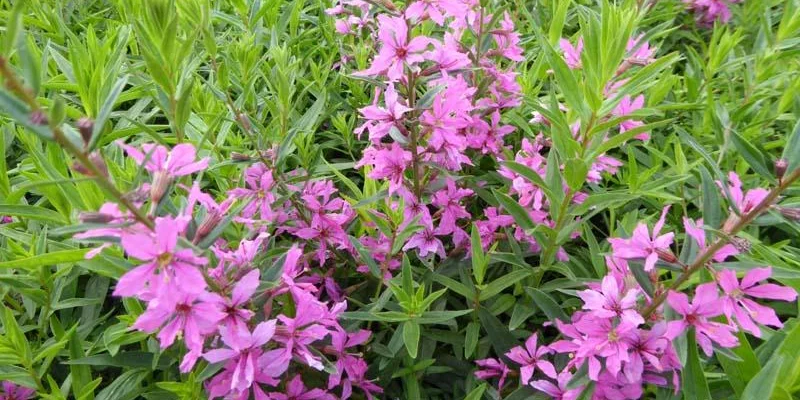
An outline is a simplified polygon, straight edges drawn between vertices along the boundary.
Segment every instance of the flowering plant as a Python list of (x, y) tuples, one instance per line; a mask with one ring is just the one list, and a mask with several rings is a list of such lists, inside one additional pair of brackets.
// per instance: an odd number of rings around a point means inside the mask
[[(0, 57), (3, 162), (0, 170), (0, 296), (0, 399), (296, 399), (451, 398), (486, 399), (790, 398), (796, 390), (800, 324), (797, 320), (800, 129), (796, 78), (798, 67), (792, 45), (800, 34), (795, 2), (778, 7), (733, 1), (599, 1), (357, 0), (279, 2), (138, 0), (69, 6), (60, 16), (18, 1), (1, 16), (6, 26)], [(57, 0), (40, 0), (56, 10)]]

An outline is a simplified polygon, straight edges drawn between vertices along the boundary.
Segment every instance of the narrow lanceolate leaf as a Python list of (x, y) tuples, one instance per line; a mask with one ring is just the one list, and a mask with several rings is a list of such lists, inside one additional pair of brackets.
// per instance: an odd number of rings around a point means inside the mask
[(787, 173), (789, 173), (800, 167), (800, 120), (799, 118), (785, 145), (782, 158), (786, 160), (788, 165), (787, 168)]
[(34, 269), (39, 267), (67, 263), (72, 263), (82, 261), (85, 259), (85, 255), (91, 249), (77, 249), (75, 250), (65, 250), (52, 252), (34, 256), (8, 261), (0, 262), (0, 269), (14, 268), (17, 269)]
[(687, 333), (688, 345), (688, 351), (686, 364), (684, 368), (682, 379), (683, 383), (683, 391), (685, 398), (689, 399), (706, 400), (711, 400), (711, 396), (702, 365), (701, 365), (698, 353), (698, 347), (695, 338), (695, 333), (693, 330)]
[(731, 350), (734, 355), (740, 359), (736, 360), (725, 354), (715, 351), (717, 359), (725, 372), (728, 376), (728, 381), (738, 396), (743, 396), (746, 386), (761, 369), (759, 362), (751, 347), (749, 342), (744, 334), (740, 331), (739, 336), (739, 346)]
[(506, 194), (495, 190), (494, 195), (504, 210), (506, 210), (514, 219), (517, 224), (524, 230), (534, 229), (535, 226), (530, 216), (524, 208), (515, 200)]
[(483, 282), (488, 263), (485, 259), (485, 255), (482, 246), (480, 234), (478, 230), (477, 225), (473, 224), (471, 232), (471, 249), (472, 253), (471, 257), (472, 261), (473, 275), (476, 281), (480, 286)]
[(36, 206), (24, 205), (18, 205), (0, 204), (0, 215), (18, 217), (62, 224), (68, 222), (64, 216), (52, 210)]
[(417, 357), (420, 335), (420, 325), (414, 321), (407, 321), (402, 324), (403, 334), (403, 339), (407, 350), (412, 359)]
[(534, 288), (525, 288), (525, 290), (537, 305), (545, 314), (550, 320), (560, 319), (562, 321), (567, 322), (569, 319), (563, 310), (553, 298), (541, 290)]
[(737, 132), (731, 132), (731, 140), (741, 156), (750, 166), (754, 171), (769, 180), (774, 180), (774, 174), (768, 169), (766, 156), (755, 146), (748, 140), (744, 138)]
[(755, 400), (770, 399), (775, 391), (778, 384), (779, 372), (786, 361), (782, 355), (774, 355), (764, 367), (747, 385), (741, 397), (741, 400)]
[(93, 149), (97, 142), (114, 108), (114, 106), (126, 85), (128, 80), (128, 76), (124, 75), (117, 80), (105, 100), (94, 122), (92, 134), (90, 141), (87, 146), (88, 149)]

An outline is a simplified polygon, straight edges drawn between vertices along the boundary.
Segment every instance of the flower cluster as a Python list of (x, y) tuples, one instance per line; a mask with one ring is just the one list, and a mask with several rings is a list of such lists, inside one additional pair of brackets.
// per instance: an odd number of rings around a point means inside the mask
[[(551, 227), (555, 224), (550, 218), (550, 202), (542, 188), (523, 175), (504, 165), (499, 171), (500, 175), (511, 181), (511, 189), (509, 194), (516, 195), (518, 202), (528, 212), (530, 219), (535, 223)], [(483, 245), (487, 248), (494, 239), (495, 233), (498, 229), (513, 226), (515, 239), (529, 244), (531, 252), (540, 252), (541, 244), (537, 243), (535, 238), (516, 225), (510, 217), (502, 214), (495, 208), (488, 208), (485, 212), (486, 220), (476, 222), (480, 228)], [(548, 155), (552, 143), (540, 133), (533, 141), (526, 138), (522, 139), (521, 149), (516, 153), (513, 161), (526, 167), (543, 179), (547, 179)], [(645, 65), (653, 61), (656, 49), (650, 47), (648, 43), (639, 36), (628, 40), (626, 58), (617, 70), (616, 79), (607, 85), (605, 95), (610, 98), (616, 96), (616, 90), (627, 81), (619, 76), (635, 65)], [(618, 160), (602, 153), (594, 161), (587, 174), (587, 181), (594, 183), (600, 182), (604, 173), (616, 174), (622, 163)], [(621, 98), (619, 103), (607, 118), (623, 118), (644, 107), (644, 95), (633, 98), (627, 94)], [(564, 59), (570, 68), (580, 69), (583, 41), (580, 37), (574, 47), (568, 39), (562, 39), (560, 43)], [(621, 134), (644, 125), (641, 121), (633, 119), (620, 121), (617, 131)], [(571, 124), (570, 128), (575, 139), (581, 142), (589, 140), (587, 132), (582, 134), (580, 120)], [(565, 182), (564, 190), (574, 203), (581, 203), (586, 197), (586, 193), (570, 191)], [(543, 127), (552, 124), (540, 113), (536, 112), (530, 122)], [(649, 132), (638, 132), (633, 138), (641, 140), (649, 140)], [(565, 260), (569, 257), (563, 249), (559, 249), (556, 255), (559, 260)], [(559, 110), (566, 113), (569, 108), (560, 104)], [(575, 232), (573, 238), (580, 234)]]
[(26, 400), (31, 399), (35, 395), (36, 391), (22, 386), (17, 385), (10, 381), (2, 381), (2, 389), (0, 392), (0, 400)]
[(741, 0), (683, 0), (689, 10), (695, 13), (697, 23), (703, 26), (712, 26), (717, 21), (723, 23), (727, 23), (731, 17), (730, 5), (732, 4), (741, 2)]
[[(252, 393), (258, 398), (349, 398), (356, 387), (370, 396), (382, 390), (366, 378), (367, 365), (353, 349), (369, 341), (370, 331), (347, 332), (337, 321), (347, 306), (341, 290), (328, 273), (315, 273), (315, 267), (323, 267), (337, 249), (350, 250), (344, 227), (355, 215), (348, 203), (338, 197), (331, 181), (306, 181), (301, 185), (281, 183), (302, 202), (303, 208), (296, 208), (291, 200), (280, 200), (279, 185), (273, 171), (263, 163), (256, 163), (245, 170), (243, 187), (230, 190), (225, 201), (218, 203), (195, 182), (189, 188), (178, 181), (205, 168), (209, 159), (197, 160), (195, 148), (186, 144), (175, 146), (171, 151), (162, 146), (144, 145), (140, 148), (120, 144), (130, 156), (150, 174), (151, 181), (135, 191), (141, 194), (137, 206), (150, 203), (152, 228), (110, 203), (104, 205), (99, 212), (82, 216), (83, 220), (108, 223), (103, 227), (76, 235), (78, 239), (111, 240), (118, 243), (127, 256), (139, 263), (119, 278), (113, 295), (140, 299), (148, 305), (131, 327), (156, 335), (163, 350), (179, 342), (187, 348), (179, 369), (188, 373), (200, 360), (222, 364), (222, 371), (205, 384), (211, 397), (245, 399)], [(260, 255), (268, 239), (283, 235), (317, 244), (293, 245), (276, 263), (278, 279), (265, 286), (262, 280), (264, 258)], [(301, 377), (306, 369), (323, 370), (326, 363), (335, 365), (324, 387), (307, 389)], [(227, 219), (241, 223), (247, 236), (237, 240), (222, 240), (218, 227)], [(162, 201), (174, 190), (184, 191), (185, 205), (165, 207)], [(92, 258), (111, 243), (107, 243), (87, 255)], [(165, 213), (163, 209), (178, 209), (176, 213)]]
[[(406, 216), (404, 226), (415, 220), (418, 228), (405, 245), (404, 250), (416, 250), (421, 258), (431, 255), (446, 256), (444, 238), (451, 238), (453, 248), (466, 247), (469, 240), (465, 228), (472, 216), (463, 201), (475, 192), (465, 187), (456, 174), (474, 165), (474, 160), (482, 155), (499, 156), (505, 149), (504, 138), (515, 130), (501, 122), (501, 110), (520, 105), (520, 89), (512, 66), (523, 59), (520, 39), (508, 14), (494, 22), (490, 13), (474, 1), (412, 2), (400, 9), (389, 2), (381, 2), (380, 7), (356, 0), (343, 0), (328, 13), (344, 17), (337, 22), (340, 32), (360, 34), (364, 15), (377, 11), (374, 26), (370, 25), (378, 51), (368, 68), (354, 74), (381, 80), (384, 88), (376, 88), (373, 104), (358, 110), (365, 121), (355, 132), (367, 135), (370, 142), (357, 166), (367, 168), (367, 178), (386, 181), (392, 207), (402, 207)], [(390, 246), (391, 238), (382, 235), (377, 238), (362, 238), (370, 247), (380, 249)], [(428, 20), (434, 28), (431, 35), (421, 35), (414, 27)], [(378, 251), (376, 261), (384, 262), (385, 252)]]
[[(672, 342), (682, 335), (693, 335), (705, 355), (712, 356), (715, 347), (729, 348), (738, 346), (737, 332), (745, 331), (757, 337), (762, 335), (760, 326), (783, 327), (773, 309), (758, 303), (755, 299), (793, 301), (798, 297), (795, 289), (765, 282), (773, 275), (770, 267), (751, 269), (740, 279), (734, 270), (713, 268), (713, 264), (739, 253), (735, 247), (727, 245), (709, 256), (708, 268), (714, 281), (696, 285), (691, 297), (685, 293), (661, 286), (656, 268), (662, 265), (680, 263), (670, 250), (675, 232), (660, 233), (664, 229), (667, 206), (651, 232), (645, 223), (640, 223), (630, 238), (610, 238), (611, 254), (605, 259), (609, 272), (602, 280), (577, 293), (582, 302), (582, 309), (573, 314), (570, 321), (553, 321), (563, 338), (548, 345), (537, 345), (537, 333), (533, 334), (524, 345), (513, 348), (504, 356), (514, 364), (508, 365), (500, 359), (479, 360), (476, 376), (482, 379), (499, 377), (500, 388), (507, 383), (507, 377), (518, 374), (521, 385), (528, 385), (554, 398), (575, 400), (582, 391), (578, 384), (570, 382), (578, 370), (585, 369), (588, 379), (594, 382), (593, 399), (636, 399), (641, 397), (646, 384), (679, 388), (681, 365)], [(760, 188), (742, 194), (741, 182), (731, 173), (729, 191), (732, 203), (747, 213), (767, 194)], [(687, 240), (694, 240), (702, 252), (707, 250), (702, 222), (684, 218)], [(633, 268), (641, 268), (650, 278), (651, 292), (646, 290), (633, 272)], [(567, 363), (555, 364), (549, 358), (558, 353), (569, 355)], [(666, 293), (666, 306), (652, 303), (657, 293)], [(646, 311), (652, 304), (655, 312)]]

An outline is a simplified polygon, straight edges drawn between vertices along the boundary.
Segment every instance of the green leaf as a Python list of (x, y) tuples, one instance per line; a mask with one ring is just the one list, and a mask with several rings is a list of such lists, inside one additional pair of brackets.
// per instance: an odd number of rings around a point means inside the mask
[(488, 386), (488, 384), (486, 383), (482, 383), (481, 385), (475, 388), (471, 391), (465, 396), (464, 400), (481, 400), (483, 397), (483, 395), (486, 390)]
[(78, 249), (74, 250), (62, 250), (15, 260), (0, 262), (0, 269), (12, 268), (21, 269), (27, 269), (32, 270), (44, 266), (66, 263), (72, 263), (82, 261), (85, 259), (85, 254), (91, 249)]
[(695, 333), (693, 329), (687, 334), (688, 344), (688, 348), (687, 359), (682, 378), (683, 383), (682, 387), (685, 398), (690, 399), (704, 400), (706, 399), (711, 400), (711, 396), (702, 366), (699, 359), (698, 348), (695, 338)]
[(494, 195), (504, 210), (506, 210), (514, 219), (517, 224), (524, 230), (534, 229), (535, 225), (527, 212), (518, 202), (507, 195), (496, 190), (494, 190)]
[(750, 380), (741, 396), (741, 400), (757, 400), (770, 399), (777, 386), (777, 381), (779, 376), (779, 372), (783, 367), (785, 360), (782, 355), (773, 355), (769, 362), (765, 365), (763, 369)]
[(420, 325), (413, 320), (411, 321), (407, 321), (402, 324), (403, 334), (403, 338), (405, 346), (411, 358), (416, 359), (418, 353), (418, 349), (420, 336)]
[(536, 304), (545, 314), (549, 320), (554, 321), (555, 319), (559, 319), (564, 322), (568, 322), (569, 319), (562, 309), (552, 297), (538, 289), (534, 288), (526, 288), (524, 289)]
[(483, 282), (488, 264), (488, 260), (485, 259), (485, 255), (482, 247), (482, 243), (479, 231), (476, 224), (473, 223), (471, 231), (471, 256), (474, 280), (480, 285), (484, 283)]
[(470, 322), (467, 326), (465, 330), (464, 343), (464, 357), (468, 359), (470, 358), (476, 349), (480, 338), (480, 325), (475, 322)]
[(485, 331), (490, 342), (496, 354), (501, 355), (501, 357), (505, 357), (505, 353), (519, 344), (515, 337), (511, 334), (507, 328), (498, 318), (491, 314), (488, 309), (481, 307), (478, 311), (478, 316), (482, 326)]
[(380, 268), (377, 264), (372, 256), (357, 239), (351, 236), (348, 236), (349, 241), (357, 251), (361, 259), (368, 267), (373, 276), (379, 279), (383, 279)]
[(508, 287), (531, 275), (531, 270), (519, 270), (504, 275), (488, 284), (480, 293), (479, 298), (480, 301), (485, 301), (495, 296)]
[(128, 75), (123, 75), (122, 77), (118, 78), (102, 105), (98, 114), (94, 122), (91, 138), (87, 146), (88, 150), (93, 150), (103, 131), (116, 102), (126, 85), (128, 80)]
[(741, 359), (737, 361), (720, 352), (715, 352), (717, 359), (728, 377), (728, 381), (738, 396), (742, 396), (746, 386), (761, 369), (759, 362), (746, 337), (741, 331), (738, 336), (740, 345), (736, 348), (731, 350), (735, 355)]
[(754, 171), (769, 180), (774, 180), (774, 176), (767, 166), (766, 158), (764, 154), (751, 143), (736, 132), (732, 130), (730, 137), (732, 142), (742, 157), (750, 166)]
[(69, 222), (60, 214), (52, 210), (36, 206), (26, 205), (20, 205), (0, 204), (0, 215), (12, 216), (43, 221), (52, 222), (59, 224), (63, 224)]
[(715, 183), (707, 169), (702, 164), (699, 168), (701, 175), (703, 206), (703, 223), (708, 226), (718, 230), (722, 222), (722, 211), (718, 189)]
[(796, 168), (800, 167), (800, 119), (798, 119), (791, 134), (788, 139), (784, 148), (782, 158), (787, 161), (787, 174), (793, 172)]
[(579, 190), (585, 184), (589, 169), (587, 165), (583, 160), (577, 159), (571, 159), (566, 162), (564, 169), (564, 176), (569, 188), (575, 191)]
[(53, 133), (47, 125), (39, 125), (32, 122), (30, 111), (25, 104), (10, 94), (4, 86), (0, 90), (0, 110), (6, 113), (19, 124), (29, 129), (43, 139), (49, 140), (53, 140)]

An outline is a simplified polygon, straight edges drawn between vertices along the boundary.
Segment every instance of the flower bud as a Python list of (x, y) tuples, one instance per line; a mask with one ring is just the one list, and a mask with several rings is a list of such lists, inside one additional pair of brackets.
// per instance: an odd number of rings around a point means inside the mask
[(675, 263), (678, 261), (677, 257), (670, 251), (671, 250), (658, 248), (656, 252), (661, 260), (668, 263)]
[(30, 122), (35, 125), (47, 125), (48, 121), (47, 117), (43, 111), (39, 110), (36, 110), (31, 113), (30, 118)]
[(83, 117), (77, 121), (76, 125), (85, 144), (90, 143), (93, 133), (94, 123), (91, 119), (87, 117)]
[(774, 164), (775, 168), (775, 173), (778, 179), (782, 179), (786, 172), (788, 167), (788, 163), (786, 159), (781, 158), (781, 159), (776, 160)]
[(209, 234), (222, 220), (223, 215), (216, 210), (212, 210), (206, 216), (203, 220), (198, 227), (193, 239), (193, 243), (197, 244)]
[(800, 208), (791, 208), (787, 207), (775, 206), (776, 209), (786, 218), (791, 220), (800, 222)]
[[(97, 171), (104, 177), (108, 177), (109, 175), (107, 167), (102, 157), (99, 153), (95, 152), (88, 156), (89, 160), (94, 166)], [(74, 170), (84, 175), (91, 176), (95, 176), (95, 172), (91, 170), (84, 165), (76, 162), (73, 166)]]
[(98, 223), (102, 224), (109, 223), (113, 221), (115, 217), (112, 215), (103, 213), (95, 212), (88, 212), (84, 213), (81, 213), (78, 218), (83, 223)]
[(748, 253), (751, 247), (751, 243), (747, 239), (736, 237), (735, 237), (731, 239), (731, 244), (741, 253)]
[(245, 154), (240, 153), (236, 152), (232, 152), (231, 155), (231, 159), (234, 161), (250, 161), (251, 157)]
[(154, 204), (158, 204), (163, 197), (166, 193), (168, 189), (172, 182), (172, 178), (165, 170), (156, 172), (154, 177), (153, 182), (150, 188), (150, 196)]

